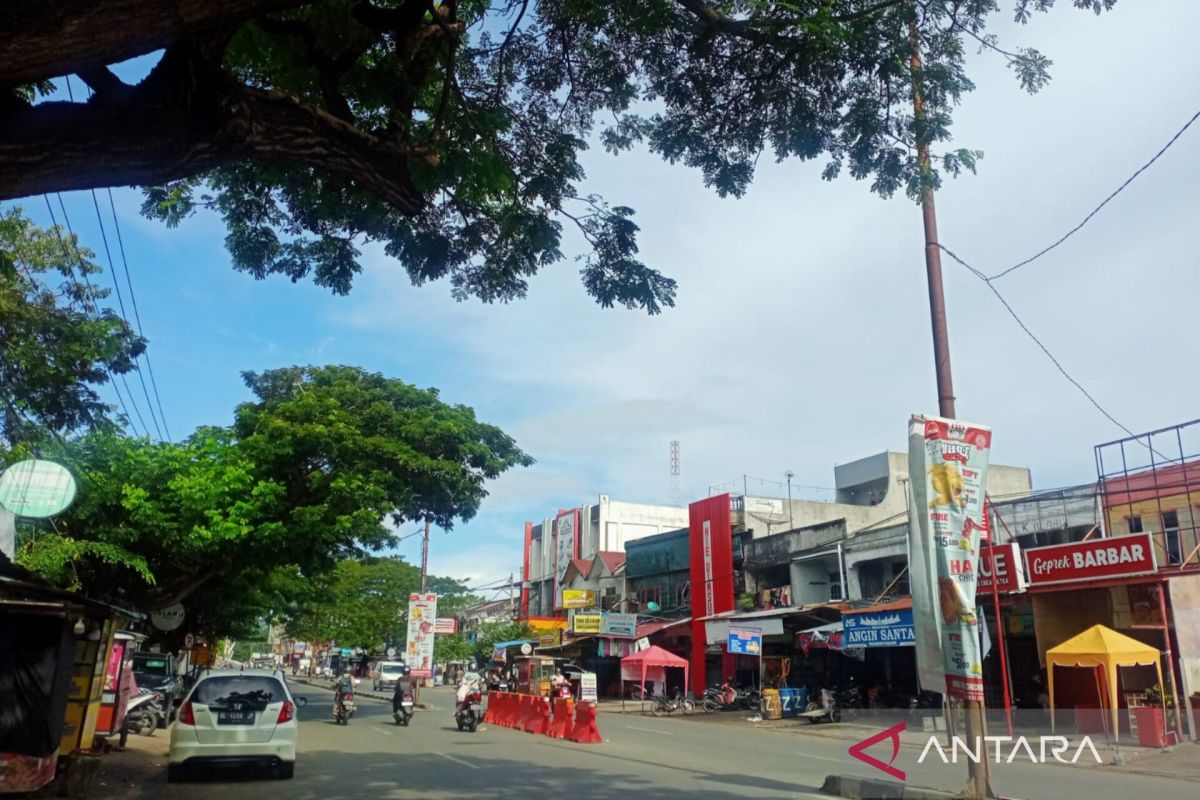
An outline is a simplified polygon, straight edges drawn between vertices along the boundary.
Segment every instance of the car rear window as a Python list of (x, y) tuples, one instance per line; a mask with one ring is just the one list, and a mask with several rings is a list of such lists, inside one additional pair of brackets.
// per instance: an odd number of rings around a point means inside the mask
[(390, 676), (399, 676), (403, 672), (405, 665), (401, 664), (383, 664), (380, 671), (381, 675)]
[(155, 658), (135, 656), (133, 660), (135, 672), (149, 674), (167, 676), (170, 674), (170, 666), (168, 660), (164, 657)]
[(286, 693), (281, 681), (272, 677), (239, 675), (237, 676), (222, 676), (205, 678), (197, 685), (191, 698), (193, 702), (209, 706), (224, 707), (234, 700), (241, 700), (256, 710), (264, 710), (268, 704), (286, 699)]

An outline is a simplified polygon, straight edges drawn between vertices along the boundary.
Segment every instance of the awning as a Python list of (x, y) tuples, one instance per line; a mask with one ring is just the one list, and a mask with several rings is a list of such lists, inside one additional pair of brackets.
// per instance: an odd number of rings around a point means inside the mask
[(642, 638), (652, 636), (661, 632), (664, 630), (691, 622), (691, 617), (685, 617), (674, 620), (656, 620), (638, 624), (636, 632), (636, 638)]

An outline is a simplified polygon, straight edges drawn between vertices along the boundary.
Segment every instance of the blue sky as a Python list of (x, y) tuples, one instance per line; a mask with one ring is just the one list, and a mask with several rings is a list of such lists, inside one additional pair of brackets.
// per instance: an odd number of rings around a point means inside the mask
[[(936, 409), (918, 209), (903, 198), (881, 201), (852, 179), (823, 183), (819, 164), (773, 163), (765, 156), (748, 197), (722, 201), (704, 188), (699, 174), (638, 152), (613, 158), (598, 149), (587, 156), (587, 189), (637, 208), (644, 257), (680, 281), (678, 307), (657, 317), (595, 307), (579, 284), (576, 263), (566, 260), (533, 281), (528, 299), (505, 307), (454, 302), (444, 283), (413, 289), (400, 266), (377, 250), (367, 251), (367, 269), (347, 298), (278, 277), (259, 282), (230, 268), (218, 219), (201, 214), (174, 231), (139, 217), (140, 194), (125, 188), (114, 193), (145, 331), (170, 430), (177, 439), (201, 424), (228, 424), (234, 404), (248, 397), (238, 373), (300, 363), (351, 363), (430, 387), (511, 432), (539, 463), (497, 481), (478, 518), (434, 539), (431, 570), (483, 582), (519, 568), (522, 523), (608, 494), (620, 500), (667, 502), (669, 440), (682, 441), (682, 493), (691, 500), (744, 473), (776, 481), (790, 468), (798, 485), (829, 486), (834, 464), (903, 445), (907, 415)], [(956, 115), (956, 143), (985, 151), (979, 175), (951, 181), (937, 197), (942, 242), (989, 273), (1010, 265), (1058, 238), (1156, 151), (1200, 106), (1199, 3), (1178, 0), (1152, 4), (1125, 2), (1098, 18), (1063, 5), (1026, 28), (999, 25), (1004, 45), (1036, 46), (1054, 60), (1052, 83), (1038, 96), (1026, 96), (998, 57), (971, 57), (976, 88)], [(1195, 331), (1195, 220), (1200, 218), (1200, 126), (1196, 126), (1083, 231), (1053, 254), (997, 284), (1034, 331), (1113, 415), (1136, 432), (1194, 418), (1200, 343)], [(1062, 378), (976, 279), (949, 263), (945, 264), (953, 361), (960, 416), (994, 426), (997, 462), (1031, 466), (1036, 487), (1056, 486), (1093, 479), (1092, 445), (1122, 435)], [(76, 232), (106, 262), (89, 194), (65, 196)], [(49, 222), (41, 197), (20, 203), (38, 221)], [(410, 560), (420, 557), (416, 537), (399, 548)], [(781, 487), (751, 482), (751, 492), (778, 493)]]

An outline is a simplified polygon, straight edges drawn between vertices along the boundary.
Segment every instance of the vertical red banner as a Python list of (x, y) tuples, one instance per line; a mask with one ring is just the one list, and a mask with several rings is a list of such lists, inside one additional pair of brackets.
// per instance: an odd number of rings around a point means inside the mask
[[(533, 522), (525, 522), (524, 553), (522, 571), (522, 584), (520, 596), (519, 619), (527, 619), (529, 615), (530, 571), (530, 562)], [(543, 532), (543, 544), (546, 540), (544, 531)]]
[(689, 541), (692, 624), (692, 659), (691, 670), (693, 689), (697, 696), (701, 695), (706, 687), (707, 680), (705, 664), (706, 650), (705, 617), (734, 609), (734, 591), (730, 494), (723, 494), (689, 504)]

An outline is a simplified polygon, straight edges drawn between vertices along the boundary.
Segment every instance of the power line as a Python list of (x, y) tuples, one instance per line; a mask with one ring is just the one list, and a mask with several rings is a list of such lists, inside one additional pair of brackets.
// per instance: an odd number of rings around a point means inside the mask
[(1098, 402), (1095, 398), (1079, 381), (1075, 379), (1024, 322), (1000, 292), (993, 284), (994, 277), (989, 277), (969, 264), (948, 248), (939, 243), (937, 247), (956, 262), (970, 271), (987, 286), (1025, 333), (1042, 351), (1062, 375), (1083, 394), (1086, 399), (1108, 420), (1131, 436), (1136, 436), (1130, 429), (1121, 423)]
[[(139, 337), (144, 338), (142, 331), (142, 325), (139, 311), (130, 276), (130, 272), (123, 244), (123, 239), (115, 209), (115, 205), (111, 187), (107, 191), (114, 228), (116, 234), (127, 283), (129, 290)], [(149, 348), (141, 354), (145, 360), (159, 414), (167, 439), (171, 438), (155, 377), (150, 360)]]
[[(106, 232), (95, 190), (91, 188), (90, 192), (111, 274), (113, 286), (116, 292), (121, 316), (126, 325), (129, 326), (129, 317), (125, 307), (123, 296), (108, 241)], [(134, 357), (133, 362), (154, 428), (160, 441), (164, 439), (155, 410), (154, 405), (151, 400), (148, 388), (137, 357)], [(127, 262), (125, 261), (125, 273), (128, 286), (137, 324), (137, 331), (139, 338), (143, 338), (140, 321)], [(69, 75), (64, 79), (70, 102), (74, 102), (73, 92)], [(140, 416), (140, 411), (134, 399), (133, 403), (136, 413)], [(147, 354), (142, 353), (146, 360), (149, 369), (149, 358)], [(115, 204), (113, 210), (114, 224), (116, 221)], [(123, 260), (125, 256), (122, 241), (121, 248)], [(149, 434), (149, 428), (143, 421), (143, 425)], [(109, 190), (110, 205), (112, 201), (111, 189)], [(65, 217), (66, 213), (64, 205), (63, 212)], [(59, 194), (60, 205), (62, 200)], [(165, 416), (163, 426), (165, 428)], [(155, 393), (157, 398), (157, 387)]]
[[(103, 245), (111, 274), (113, 286), (116, 291), (122, 320), (129, 326), (128, 317), (125, 308), (119, 280), (115, 270), (115, 264), (112, 258), (95, 191), (91, 189), (91, 195), (99, 226)], [(150, 399), (145, 379), (135, 357), (134, 362), (134, 368), (137, 373), (154, 427), (160, 441), (164, 438)], [(134, 410), (140, 416), (140, 410), (134, 400)], [(143, 421), (143, 425), (149, 434), (149, 429)], [(122, 382), (126, 377), (122, 375)], [(126, 390), (128, 386), (126, 382)]]
[[(92, 306), (92, 312), (98, 315), (99, 311), (92, 294), (93, 288), (78, 249), (77, 239), (72, 230), (60, 194), (59, 201), (62, 208), (66, 225), (75, 247), (75, 260), (79, 267), (79, 272), (83, 279), (88, 291), (85, 296)], [(63, 237), (55, 213), (47, 195), (43, 195), (49, 213), (54, 231), (69, 265), (72, 260), (71, 254)], [(111, 370), (106, 367), (105, 371), (108, 375), (115, 394), (127, 422), (134, 431), (135, 435), (142, 436), (133, 423), (133, 419), (124, 400)], [(78, 280), (71, 269), (72, 280), (78, 285)]]
[[(1144, 164), (1129, 177), (1114, 191), (1110, 194), (1079, 223), (1056, 241), (1032, 256), (985, 279), (987, 281), (999, 279), (1029, 264), (1058, 247), (1082, 228), (1102, 209), (1163, 155), (1200, 116), (1200, 111), (1197, 111), (1151, 159)], [(945, 252), (950, 253), (945, 247), (940, 248)]]

